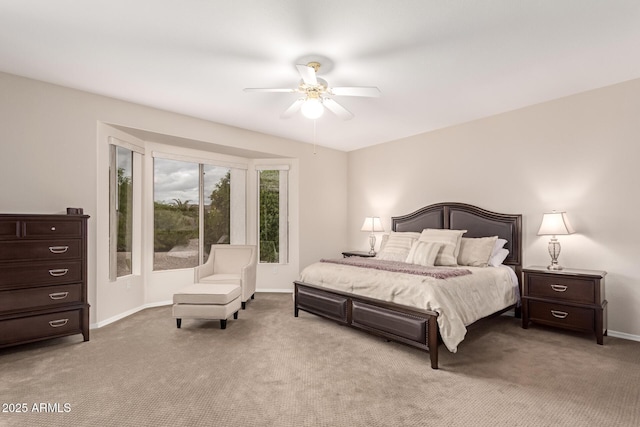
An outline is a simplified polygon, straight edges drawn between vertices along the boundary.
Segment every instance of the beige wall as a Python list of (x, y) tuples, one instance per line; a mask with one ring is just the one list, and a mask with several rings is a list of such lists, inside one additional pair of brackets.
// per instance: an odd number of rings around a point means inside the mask
[(549, 260), (547, 250), (548, 236), (536, 236), (543, 213), (554, 209), (567, 211), (577, 234), (558, 237), (562, 245), (560, 263), (566, 266), (607, 271), (606, 292), (609, 305), (609, 330), (614, 335), (640, 337), (640, 243), (640, 223), (638, 217), (640, 210), (640, 167), (640, 79), (564, 98), (496, 116), (355, 151), (349, 153), (348, 172), (348, 223), (350, 248), (367, 248), (367, 235), (358, 231), (364, 216), (380, 215), (388, 231), (391, 216), (406, 214), (428, 204), (446, 201), (470, 203), (492, 211), (523, 214), (524, 232), (524, 265), (547, 265)]
[[(347, 174), (347, 153), (320, 148), (315, 155), (311, 145), (205, 121), (7, 74), (0, 73), (0, 177), (1, 186), (0, 213), (63, 213), (67, 207), (82, 207), (91, 217), (89, 224), (89, 296), (92, 307), (92, 323), (105, 320), (105, 316), (96, 315), (100, 307), (96, 302), (96, 289), (109, 293), (111, 288), (96, 275), (96, 243), (109, 237), (97, 234), (98, 193), (109, 189), (99, 189), (97, 176), (98, 148), (98, 122), (110, 123), (153, 132), (297, 159), (299, 168), (297, 204), (299, 225), (297, 262), (301, 268), (322, 257), (334, 256), (346, 247), (347, 194), (345, 185)], [(110, 317), (147, 302), (142, 295), (152, 295), (154, 292), (132, 292), (130, 297), (114, 298), (103, 311)], [(291, 277), (283, 277), (280, 289), (292, 289)], [(274, 289), (274, 279), (270, 276), (268, 288)], [(258, 276), (258, 289), (262, 286)], [(155, 301), (163, 297), (155, 295)]]
[(407, 213), (433, 202), (456, 201), (474, 204), (490, 210), (524, 214), (524, 265), (548, 263), (547, 237), (535, 236), (543, 212), (555, 209), (567, 211), (578, 234), (561, 237), (563, 251), (559, 260), (565, 266), (607, 270), (607, 293), (610, 331), (640, 337), (640, 270), (636, 267), (640, 254), (638, 222), (640, 172), (635, 164), (640, 156), (640, 79), (469, 123), (348, 153), (319, 148), (316, 155), (309, 145), (192, 118), (6, 74), (0, 73), (0, 176), (1, 187), (0, 212), (19, 213), (62, 213), (66, 207), (83, 207), (92, 218), (90, 224), (89, 275), (90, 303), (96, 304), (96, 240), (105, 238), (96, 234), (97, 176), (97, 123), (103, 122), (299, 159), (299, 268), (323, 257), (335, 256), (343, 249), (366, 249), (367, 235), (358, 231), (365, 216), (380, 215), (389, 229), (390, 216)]

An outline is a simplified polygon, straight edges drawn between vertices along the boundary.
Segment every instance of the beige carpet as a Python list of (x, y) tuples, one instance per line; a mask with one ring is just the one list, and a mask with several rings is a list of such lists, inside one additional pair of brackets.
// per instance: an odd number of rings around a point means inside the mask
[[(1, 426), (382, 426), (640, 426), (640, 343), (605, 337), (605, 346), (598, 346), (592, 337), (533, 326), (523, 331), (517, 319), (504, 316), (487, 321), (471, 330), (455, 355), (441, 347), (440, 370), (430, 370), (428, 354), (406, 346), (387, 342), (303, 312), (298, 319), (293, 317), (291, 294), (258, 294), (236, 321), (230, 319), (226, 330), (220, 330), (218, 321), (183, 320), (182, 330), (177, 329), (169, 307), (149, 309), (92, 332), (91, 341), (84, 344), (79, 336), (0, 350), (0, 401), (6, 411), (9, 404), (27, 404), (27, 413), (0, 412)], [(60, 412), (32, 412), (42, 404)]]

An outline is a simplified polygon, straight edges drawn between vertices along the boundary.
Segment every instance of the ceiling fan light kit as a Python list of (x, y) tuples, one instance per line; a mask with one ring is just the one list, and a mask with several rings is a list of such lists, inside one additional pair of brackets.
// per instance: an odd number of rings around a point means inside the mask
[(304, 116), (310, 119), (316, 119), (322, 116), (323, 112), (324, 112), (324, 108), (320, 99), (317, 95), (316, 97), (307, 97), (304, 101), (301, 107), (301, 111)]
[(380, 97), (380, 90), (376, 87), (340, 87), (330, 88), (327, 82), (316, 75), (321, 66), (320, 62), (312, 61), (304, 65), (295, 65), (302, 79), (297, 88), (293, 89), (275, 88), (245, 88), (244, 91), (249, 92), (276, 92), (299, 93), (304, 96), (295, 101), (280, 117), (287, 118), (291, 117), (300, 110), (304, 117), (314, 120), (322, 116), (325, 107), (334, 114), (345, 121), (353, 118), (353, 114), (333, 99), (332, 96)]

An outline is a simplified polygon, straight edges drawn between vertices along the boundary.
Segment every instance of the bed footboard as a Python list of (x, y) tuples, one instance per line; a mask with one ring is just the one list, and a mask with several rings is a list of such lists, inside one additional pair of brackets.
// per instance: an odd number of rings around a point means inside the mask
[(422, 349), (429, 352), (432, 369), (438, 369), (438, 338), (437, 313), (425, 310), (421, 310), (396, 304), (338, 291), (323, 288), (296, 281), (294, 285), (294, 316), (298, 317), (299, 309), (337, 322), (352, 327), (363, 330), (374, 335)]

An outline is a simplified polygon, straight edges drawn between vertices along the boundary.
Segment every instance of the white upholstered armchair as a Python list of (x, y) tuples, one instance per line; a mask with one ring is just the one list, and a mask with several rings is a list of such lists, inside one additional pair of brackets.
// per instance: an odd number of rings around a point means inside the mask
[(246, 309), (246, 303), (249, 299), (253, 299), (256, 287), (256, 277), (257, 249), (255, 245), (243, 245), (213, 244), (208, 259), (205, 263), (195, 268), (194, 275), (194, 283), (227, 284), (235, 284), (241, 286), (241, 301), (242, 309)]

